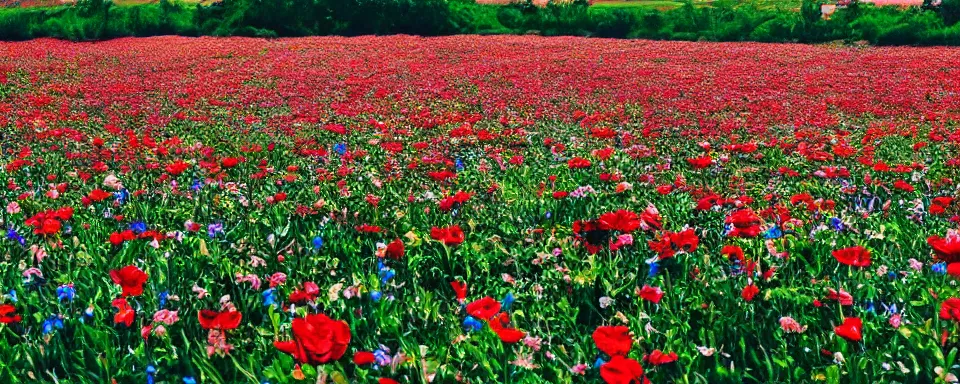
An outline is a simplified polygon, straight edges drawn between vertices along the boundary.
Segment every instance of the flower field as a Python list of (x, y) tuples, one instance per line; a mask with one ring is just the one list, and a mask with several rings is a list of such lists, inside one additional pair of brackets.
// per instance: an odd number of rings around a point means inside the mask
[(960, 166), (960, 48), (858, 48), (740, 43), (659, 42), (570, 38), (395, 36), (391, 37), (260, 39), (163, 37), (74, 44), (50, 39), (0, 44), (0, 139), (2, 173), (0, 220), (0, 382), (82, 383), (593, 383), (956, 382), (960, 326), (960, 242), (957, 189)]

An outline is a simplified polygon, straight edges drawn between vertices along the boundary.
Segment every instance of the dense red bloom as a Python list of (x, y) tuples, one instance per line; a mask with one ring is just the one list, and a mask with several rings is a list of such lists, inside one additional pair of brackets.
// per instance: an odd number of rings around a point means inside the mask
[(323, 314), (307, 314), (305, 318), (297, 318), (293, 320), (292, 325), (293, 339), (289, 341), (275, 341), (274, 346), (282, 352), (291, 354), (298, 363), (315, 365), (324, 364), (340, 359), (345, 352), (351, 338), (351, 330), (345, 321), (334, 320)]
[(686, 161), (695, 169), (703, 169), (708, 167), (712, 164), (713, 160), (709, 155), (704, 155), (699, 157), (693, 158), (687, 158)]
[(210, 329), (229, 330), (237, 328), (242, 318), (242, 313), (235, 310), (231, 310), (219, 312), (207, 309), (203, 309), (198, 312), (198, 319), (202, 328), (205, 329)]
[(725, 223), (732, 225), (732, 229), (728, 234), (728, 236), (735, 237), (750, 238), (758, 236), (760, 233), (760, 227), (761, 219), (750, 208), (746, 208), (735, 211), (725, 219)]
[(596, 328), (592, 335), (593, 340), (598, 349), (610, 356), (626, 356), (629, 352), (633, 343), (629, 328), (625, 326), (601, 326)]
[(99, 202), (104, 200), (113, 196), (110, 192), (105, 191), (101, 189), (95, 189), (88, 193), (87, 198), (95, 202)]
[(190, 165), (182, 160), (177, 160), (177, 161), (169, 164), (165, 167), (165, 171), (172, 175), (176, 176), (181, 174), (188, 169)]
[(114, 246), (118, 246), (122, 245), (124, 241), (131, 241), (137, 238), (132, 230), (125, 230), (121, 232), (116, 232), (112, 233), (109, 237), (109, 242)]
[(833, 257), (837, 259), (840, 263), (856, 267), (866, 267), (870, 265), (871, 261), (871, 255), (868, 249), (861, 246), (855, 246), (832, 251)]
[(663, 298), (664, 292), (658, 287), (652, 287), (648, 285), (644, 285), (641, 289), (638, 290), (637, 295), (641, 298), (645, 300), (650, 301), (656, 304)]
[(509, 344), (513, 344), (518, 342), (526, 336), (526, 333), (517, 329), (508, 326), (509, 322), (509, 316), (505, 313), (501, 313), (489, 322), (491, 328), (502, 342)]
[(663, 219), (659, 213), (658, 209), (654, 205), (650, 204), (640, 215), (640, 228), (646, 231), (649, 230), (658, 230), (662, 229), (663, 223)]
[(2, 304), (0, 307), (0, 323), (6, 324), (17, 323), (21, 321), (21, 316), (16, 313), (16, 307), (11, 304)]
[(564, 191), (555, 191), (552, 195), (553, 198), (557, 200), (560, 200), (567, 197), (569, 194), (568, 192)]
[(402, 259), (405, 253), (404, 243), (398, 238), (388, 244), (383, 254), (388, 258), (397, 260)]
[(464, 191), (459, 191), (452, 196), (447, 197), (439, 201), (439, 209), (444, 212), (448, 212), (466, 203), (473, 195), (472, 193), (462, 192)]
[(604, 364), (600, 368), (600, 375), (606, 384), (640, 384), (643, 379), (643, 369), (639, 362), (625, 357), (617, 355), (613, 357), (610, 361)]
[(734, 245), (725, 245), (721, 250), (721, 255), (725, 256), (730, 260), (737, 260), (743, 262), (745, 259), (744, 253), (741, 247)]
[(589, 254), (596, 254), (608, 242), (610, 233), (606, 228), (597, 221), (593, 220), (587, 221), (578, 220), (573, 223), (572, 228), (575, 238), (585, 246)]
[(846, 317), (842, 324), (834, 328), (836, 334), (850, 341), (858, 341), (862, 340), (862, 321), (860, 318)]
[(124, 298), (117, 298), (112, 301), (112, 306), (116, 308), (117, 312), (114, 316), (114, 324), (123, 324), (127, 326), (127, 327), (131, 326), (134, 320), (136, 312), (135, 311)]
[(467, 313), (475, 318), (484, 320), (492, 318), (501, 308), (501, 303), (493, 298), (487, 296), (467, 304), (466, 309)]
[(931, 204), (929, 208), (929, 212), (934, 215), (939, 215), (944, 213), (948, 207), (952, 204), (954, 200), (952, 197), (945, 196), (941, 196), (933, 199)]
[(752, 284), (745, 286), (741, 293), (741, 297), (746, 301), (749, 302), (753, 300), (755, 296), (759, 293), (759, 288), (755, 285)]
[(387, 378), (379, 378), (378, 380), (378, 384), (399, 384), (399, 382), (393, 379)]
[(688, 229), (678, 233), (664, 232), (659, 240), (652, 240), (648, 241), (648, 245), (652, 250), (658, 254), (661, 260), (674, 257), (676, 253), (681, 251), (689, 253), (695, 252), (699, 244), (699, 239), (693, 229)]
[(591, 164), (590, 160), (583, 158), (577, 157), (573, 157), (568, 162), (568, 168), (573, 169), (577, 169), (590, 168)]
[(932, 236), (928, 237), (927, 242), (934, 250), (936, 259), (944, 262), (951, 263), (960, 262), (960, 232), (952, 229), (947, 231), (946, 237), (942, 238), (938, 236)]
[(227, 157), (223, 159), (222, 158), (221, 165), (223, 168), (231, 168), (235, 167), (239, 164), (240, 160), (239, 158), (233, 157)]
[(431, 230), (431, 238), (437, 241), (441, 241), (446, 245), (460, 245), (465, 239), (465, 235), (461, 228), (457, 225), (444, 228), (434, 227)]
[(657, 366), (672, 363), (678, 361), (678, 356), (675, 352), (665, 353), (658, 349), (643, 357), (643, 361), (651, 364)]
[(136, 266), (129, 265), (117, 270), (110, 270), (110, 276), (114, 283), (121, 286), (122, 290), (122, 294), (124, 297), (131, 296), (138, 296), (142, 294), (144, 284), (149, 276)]
[(466, 283), (458, 281), (453, 281), (449, 283), (454, 290), (456, 295), (457, 300), (462, 303), (465, 300), (467, 288)]
[(602, 229), (617, 231), (624, 233), (630, 233), (640, 227), (641, 222), (636, 213), (622, 209), (617, 211), (606, 213), (600, 216), (598, 222)]
[(907, 192), (914, 192), (915, 188), (904, 180), (898, 180), (893, 184), (894, 188)]
[(940, 318), (946, 320), (952, 320), (960, 323), (960, 298), (949, 298), (944, 301), (941, 304), (939, 315)]
[(353, 359), (354, 364), (359, 365), (365, 365), (375, 363), (376, 359), (375, 355), (371, 352), (365, 351), (361, 351), (354, 354)]
[(315, 301), (318, 296), (319, 296), (320, 290), (316, 283), (312, 282), (304, 282), (303, 285), (303, 289), (296, 289), (290, 293), (288, 300), (293, 303), (298, 304), (302, 304)]

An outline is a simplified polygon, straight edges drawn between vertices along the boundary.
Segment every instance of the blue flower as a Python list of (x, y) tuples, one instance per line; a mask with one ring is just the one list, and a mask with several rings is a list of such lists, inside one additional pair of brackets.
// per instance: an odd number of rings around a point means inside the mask
[(650, 268), (648, 273), (648, 277), (655, 277), (659, 272), (660, 268), (659, 264), (655, 261), (651, 261), (653, 262), (648, 262), (648, 264)]
[(184, 384), (196, 384), (196, 380), (191, 376), (186, 376), (188, 377), (184, 377), (182, 380)]
[(275, 288), (270, 288), (263, 292), (262, 291), (263, 303), (264, 306), (270, 306), (276, 304), (277, 297)]
[(156, 372), (156, 368), (152, 365), (148, 365), (146, 369), (147, 377), (147, 384), (154, 384), (155, 380), (154, 376)]
[(375, 361), (377, 365), (381, 366), (385, 366), (390, 365), (392, 360), (390, 355), (386, 352), (380, 349), (378, 349), (373, 352), (375, 357)]
[(25, 246), (25, 239), (17, 233), (17, 231), (13, 228), (9, 228), (7, 232), (7, 239), (9, 239), (13, 240), (17, 242), (22, 246)]
[(375, 302), (379, 302), (382, 296), (381, 292), (379, 291), (373, 291), (370, 293), (371, 299)]
[(455, 166), (457, 170), (457, 171), (461, 171), (465, 168), (464, 165), (463, 161), (459, 158), (458, 157), (455, 161)]
[(831, 228), (838, 232), (843, 230), (844, 229), (844, 225), (842, 221), (838, 218), (834, 217), (829, 220), (829, 224)]
[(214, 238), (218, 233), (222, 233), (223, 231), (223, 225), (220, 223), (215, 223), (213, 224), (209, 224), (208, 227), (208, 234), (210, 238)]
[(385, 284), (389, 282), (396, 274), (395, 270), (389, 269), (384, 269), (380, 271), (380, 279), (382, 284)]
[(322, 238), (319, 236), (315, 236), (312, 240), (312, 245), (315, 250), (319, 249), (323, 246), (324, 242)]
[(58, 297), (58, 301), (65, 301), (71, 302), (74, 300), (76, 293), (75, 289), (72, 284), (66, 284), (58, 287), (56, 292)]
[(546, 219), (550, 219), (552, 217), (552, 213), (548, 211), (548, 212), (545, 213), (545, 217)]
[(606, 361), (599, 357), (598, 357), (594, 364), (594, 368), (598, 368), (602, 366), (602, 365), (606, 363)]
[(463, 321), (463, 325), (467, 331), (471, 332), (478, 331), (482, 328), (483, 324), (471, 316), (467, 316)]
[(515, 298), (513, 294), (512, 293), (508, 293), (503, 299), (501, 303), (501, 308), (502, 306), (503, 311), (509, 311), (510, 308), (513, 302), (515, 302)]
[(18, 299), (16, 291), (13, 289), (12, 289), (8, 292), (8, 296), (11, 302), (16, 303), (18, 302)]
[(138, 221), (130, 223), (129, 228), (136, 234), (141, 234), (147, 230), (147, 227), (145, 223), (141, 221)]
[(167, 291), (163, 291), (158, 295), (159, 303), (159, 308), (163, 308), (167, 302), (169, 296), (169, 292)]
[(192, 190), (196, 192), (197, 191), (199, 191), (202, 187), (203, 186), (202, 182), (198, 179), (194, 179), (194, 181), (191, 187)]
[(940, 274), (945, 274), (946, 272), (946, 264), (942, 262), (941, 263), (937, 263), (932, 265), (931, 268), (933, 272)]
[(777, 226), (773, 226), (765, 232), (764, 237), (767, 239), (775, 239), (779, 238), (783, 236), (783, 233), (781, 229)]
[(339, 143), (334, 146), (334, 151), (341, 155), (341, 156), (345, 154), (347, 149), (346, 144), (342, 143)]
[(59, 316), (53, 315), (43, 322), (42, 327), (43, 334), (47, 334), (52, 333), (56, 329), (63, 329), (63, 321)]
[(125, 188), (124, 188), (119, 191), (113, 193), (114, 197), (119, 204), (124, 204), (129, 198), (129, 191)]

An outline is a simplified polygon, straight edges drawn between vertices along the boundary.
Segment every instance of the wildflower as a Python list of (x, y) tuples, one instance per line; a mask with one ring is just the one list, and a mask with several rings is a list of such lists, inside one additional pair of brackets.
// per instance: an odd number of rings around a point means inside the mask
[(782, 330), (787, 333), (802, 333), (807, 330), (807, 326), (802, 326), (795, 320), (791, 317), (782, 317), (779, 319), (779, 323)]
[(71, 302), (75, 298), (76, 292), (72, 283), (59, 286), (56, 291), (59, 301), (65, 301)]

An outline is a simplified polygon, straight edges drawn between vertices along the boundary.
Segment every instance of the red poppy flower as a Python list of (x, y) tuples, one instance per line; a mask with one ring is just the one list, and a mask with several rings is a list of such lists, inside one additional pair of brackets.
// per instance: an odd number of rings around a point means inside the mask
[(454, 290), (456, 295), (457, 300), (462, 303), (466, 297), (467, 288), (466, 283), (458, 281), (454, 281), (449, 283)]
[(637, 293), (638, 296), (645, 300), (658, 304), (664, 294), (660, 287), (652, 287), (648, 285), (644, 285)]
[(600, 326), (593, 332), (592, 337), (598, 349), (610, 356), (625, 356), (631, 349), (633, 342), (629, 328), (625, 326)]
[(6, 324), (17, 323), (21, 321), (21, 316), (16, 313), (16, 307), (11, 304), (2, 304), (0, 307), (0, 323)]
[(221, 165), (223, 168), (231, 168), (235, 167), (239, 164), (240, 160), (239, 158), (233, 157), (227, 157), (223, 159), (222, 158)]
[(712, 164), (713, 160), (709, 155), (704, 155), (699, 157), (693, 158), (687, 158), (686, 160), (693, 168), (698, 170), (703, 169), (708, 167)]
[(378, 384), (399, 384), (399, 382), (393, 379), (387, 378), (379, 378), (378, 380)]
[(752, 301), (756, 295), (760, 292), (758, 287), (752, 284), (748, 285), (742, 290), (741, 295), (744, 300), (748, 302)]
[(445, 228), (432, 227), (431, 232), (431, 238), (437, 241), (441, 241), (446, 245), (460, 245), (465, 239), (464, 233), (460, 227), (456, 225)]
[(122, 294), (124, 297), (131, 296), (138, 296), (142, 294), (144, 284), (149, 276), (137, 267), (132, 265), (128, 265), (118, 270), (110, 270), (110, 276), (113, 281), (122, 288)]
[(525, 332), (512, 328), (500, 327), (492, 327), (491, 327), (503, 343), (514, 344), (520, 341), (525, 338), (526, 334)]
[(134, 320), (135, 316), (135, 311), (129, 304), (125, 299), (121, 298), (117, 298), (113, 300), (112, 304), (117, 310), (117, 312), (114, 316), (114, 324), (123, 324), (127, 326), (131, 326)]
[(313, 282), (304, 282), (303, 285), (303, 289), (296, 289), (290, 293), (289, 297), (289, 301), (296, 304), (302, 304), (315, 301), (319, 295), (320, 291), (319, 287)]
[(678, 361), (678, 356), (675, 352), (665, 353), (658, 349), (659, 350), (655, 350), (649, 354), (644, 356), (643, 361), (657, 366), (672, 363)]
[(637, 214), (633, 212), (621, 209), (615, 212), (611, 212), (601, 215), (598, 221), (602, 229), (618, 231), (624, 233), (630, 233), (640, 227), (641, 223)]
[(745, 259), (744, 253), (741, 247), (734, 245), (727, 245), (722, 248), (720, 254), (726, 256), (730, 261), (737, 260), (743, 262)]
[(858, 341), (862, 340), (862, 320), (858, 318), (847, 317), (841, 325), (835, 327), (835, 333), (839, 336), (851, 341)]
[(952, 320), (960, 322), (960, 298), (949, 298), (941, 303), (940, 311), (939, 315), (941, 319), (948, 320)]
[(282, 352), (291, 354), (298, 363), (315, 365), (324, 364), (340, 359), (345, 352), (351, 338), (350, 328), (346, 322), (332, 319), (323, 314), (309, 314), (304, 318), (297, 318), (292, 321), (293, 340), (287, 341), (275, 341), (274, 346)]
[(600, 374), (602, 379), (608, 384), (637, 384), (642, 382), (643, 378), (643, 369), (639, 362), (622, 356), (616, 355), (610, 361), (604, 364), (600, 368)]
[(907, 192), (914, 192), (915, 188), (904, 180), (898, 180), (893, 184), (894, 188)]
[(99, 189), (94, 189), (86, 196), (91, 200), (95, 202), (99, 202), (104, 200), (112, 196), (112, 194), (103, 190)]
[(587, 159), (578, 157), (573, 157), (568, 162), (568, 169), (582, 169), (591, 167), (591, 162)]
[(725, 223), (732, 225), (733, 229), (728, 234), (729, 237), (753, 238), (760, 234), (760, 227), (761, 219), (751, 209), (748, 208), (735, 211), (725, 219)]
[(402, 241), (398, 238), (388, 244), (384, 253), (386, 257), (397, 260), (403, 258), (405, 251), (404, 245)]
[(242, 314), (238, 311), (234, 310), (219, 312), (207, 309), (203, 309), (198, 312), (198, 317), (200, 324), (203, 329), (212, 329), (229, 330), (237, 328), (242, 318)]
[(833, 257), (837, 259), (840, 263), (856, 267), (866, 267), (870, 265), (871, 261), (871, 254), (867, 249), (861, 246), (855, 246), (832, 251)]
[(938, 236), (932, 236), (928, 237), (927, 242), (933, 249), (935, 253), (935, 257), (939, 260), (949, 263), (960, 262), (960, 232), (952, 229), (947, 231), (946, 237), (942, 238)]
[(359, 365), (365, 365), (375, 363), (376, 359), (375, 355), (371, 352), (365, 351), (355, 352), (353, 359), (354, 364)]
[(501, 308), (501, 303), (493, 298), (487, 296), (470, 303), (466, 306), (467, 313), (475, 318), (484, 320), (492, 318)]

